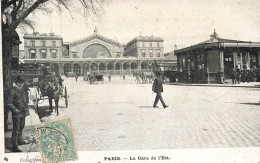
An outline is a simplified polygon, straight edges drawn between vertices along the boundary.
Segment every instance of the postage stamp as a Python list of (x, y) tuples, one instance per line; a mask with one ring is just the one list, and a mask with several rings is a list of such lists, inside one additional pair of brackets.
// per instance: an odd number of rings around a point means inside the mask
[(35, 125), (36, 135), (37, 140), (38, 144), (41, 154), (43, 162), (49, 163), (56, 162), (61, 162), (72, 161), (77, 159), (77, 154), (74, 137), (73, 134), (73, 130), (71, 124), (71, 119), (69, 118), (64, 118), (66, 119), (62, 119), (48, 122)]

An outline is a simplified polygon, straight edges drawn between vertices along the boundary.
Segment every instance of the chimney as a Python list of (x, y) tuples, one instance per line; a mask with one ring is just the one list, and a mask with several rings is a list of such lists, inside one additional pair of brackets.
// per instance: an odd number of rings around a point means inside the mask
[(174, 46), (174, 50), (177, 50), (178, 49), (176, 43)]

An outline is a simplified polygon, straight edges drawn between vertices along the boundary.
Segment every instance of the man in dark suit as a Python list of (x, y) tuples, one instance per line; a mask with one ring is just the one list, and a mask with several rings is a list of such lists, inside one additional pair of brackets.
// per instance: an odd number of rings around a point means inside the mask
[(18, 145), (27, 144), (23, 141), (22, 136), (22, 132), (24, 128), (25, 124), (25, 117), (29, 115), (28, 104), (28, 95), (25, 89), (24, 84), (25, 80), (20, 76), (18, 76), (16, 80), (16, 84), (10, 91), (7, 99), (6, 104), (11, 111), (12, 113), (13, 126), (12, 139), (12, 152), (21, 152), (21, 151), (18, 147)]
[(169, 107), (164, 103), (161, 93), (163, 92), (163, 87), (162, 82), (163, 84), (162, 74), (159, 72), (158, 71), (155, 75), (155, 79), (152, 87), (152, 91), (156, 93), (156, 97), (154, 102), (153, 107), (156, 108), (158, 107), (157, 104), (159, 100), (160, 100), (164, 108), (165, 108)]

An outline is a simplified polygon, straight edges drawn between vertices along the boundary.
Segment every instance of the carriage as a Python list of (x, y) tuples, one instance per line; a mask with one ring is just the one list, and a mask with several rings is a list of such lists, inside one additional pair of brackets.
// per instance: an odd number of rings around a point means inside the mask
[(104, 76), (101, 74), (91, 73), (93, 74), (89, 74), (88, 77), (90, 84), (97, 84), (98, 82), (102, 82), (100, 83), (104, 84)]
[(49, 94), (50, 89), (46, 87), (48, 87), (48, 83), (50, 83), (54, 79), (58, 79), (58, 96), (56, 96), (56, 98), (60, 98), (64, 100), (66, 108), (68, 107), (68, 94), (66, 86), (63, 86), (61, 77), (55, 76), (55, 72), (54, 74), (53, 71), (50, 67), (46, 65), (37, 64), (33, 63), (35, 64), (20, 64), (19, 67), (19, 75), (23, 76), (29, 89), (29, 105), (33, 105), (36, 112), (37, 114), (38, 112), (38, 104), (42, 103), (47, 99), (51, 100)]

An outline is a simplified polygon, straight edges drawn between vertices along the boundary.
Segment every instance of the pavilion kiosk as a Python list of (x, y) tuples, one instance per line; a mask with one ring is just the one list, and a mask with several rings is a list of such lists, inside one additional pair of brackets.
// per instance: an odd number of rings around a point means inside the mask
[(248, 70), (253, 70), (259, 68), (260, 62), (260, 42), (255, 42), (243, 41), (224, 39), (220, 38), (214, 30), (214, 33), (210, 35), (211, 39), (192, 46), (180, 49), (174, 51), (174, 53), (177, 57), (177, 65), (180, 78), (179, 81), (189, 83), (218, 83), (216, 78), (221, 70), (225, 78), (230, 80), (233, 67), (234, 68), (238, 68), (241, 70), (247, 69)]

